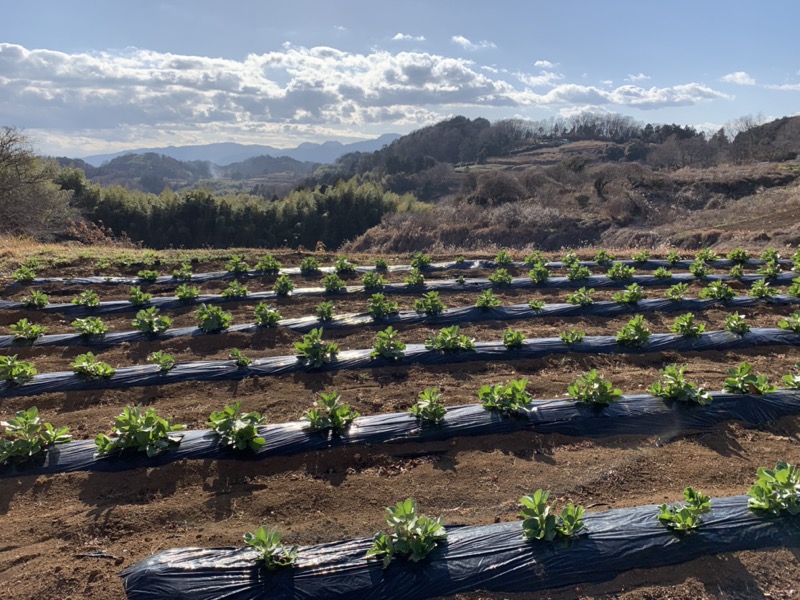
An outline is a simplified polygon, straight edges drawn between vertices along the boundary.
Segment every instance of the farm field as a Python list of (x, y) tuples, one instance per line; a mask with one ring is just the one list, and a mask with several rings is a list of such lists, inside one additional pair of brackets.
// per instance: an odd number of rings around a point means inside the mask
[[(11, 598), (125, 598), (120, 571), (169, 548), (243, 546), (242, 535), (263, 525), (279, 528), (286, 543), (303, 546), (371, 536), (385, 527), (384, 508), (411, 496), (425, 515), (443, 517), (447, 528), (517, 521), (519, 498), (544, 487), (561, 506), (569, 502), (584, 505), (588, 513), (679, 501), (688, 485), (714, 498), (743, 495), (756, 479), (756, 469), (783, 461), (800, 464), (800, 414), (752, 425), (726, 419), (703, 431), (684, 431), (666, 421), (660, 430), (598, 436), (520, 431), (508, 434), (347, 446), (256, 460), (216, 459), (180, 460), (159, 466), (114, 472), (80, 471), (41, 475), (1, 472), (0, 595)], [(799, 371), (800, 349), (794, 342), (723, 350), (645, 352), (643, 347), (619, 354), (564, 352), (535, 358), (474, 360), (450, 364), (383, 364), (369, 369), (311, 370), (228, 381), (187, 381), (166, 385), (14, 396), (11, 385), (0, 389), (0, 420), (9, 420), (17, 412), (37, 405), (43, 421), (68, 428), (76, 441), (110, 433), (114, 419), (126, 406), (141, 405), (192, 429), (207, 429), (208, 414), (238, 400), (244, 411), (259, 411), (270, 424), (298, 421), (322, 392), (336, 391), (363, 416), (407, 411), (425, 388), (437, 388), (448, 407), (477, 403), (480, 387), (528, 378), (527, 390), (534, 399), (568, 399), (567, 387), (593, 368), (625, 394), (644, 394), (667, 364), (686, 365), (686, 378), (712, 392), (722, 390), (729, 371), (746, 362), (780, 388), (782, 376)], [(477, 591), (449, 596), (462, 599), (613, 597), (633, 599), (796, 597), (800, 590), (800, 542), (793, 547), (740, 551), (703, 557), (681, 564), (623, 572), (608, 581), (527, 593)], [(293, 355), (305, 333), (280, 325), (243, 332), (223, 332), (98, 346), (14, 346), (0, 351), (34, 363), (40, 374), (70, 370), (72, 361), (88, 350), (115, 368), (147, 364), (148, 354), (163, 349), (178, 362), (227, 361), (233, 347), (253, 359)], [(511, 320), (493, 319), (488, 315), (459, 323), (461, 333), (480, 342), (499, 341), (509, 326), (530, 340), (555, 337), (574, 328), (590, 336), (615, 336), (635, 315), (532, 316)], [(694, 313), (695, 323), (710, 331), (725, 331), (728, 315), (738, 311), (752, 328), (776, 329), (798, 311), (791, 285), (793, 263), (784, 261), (777, 289), (786, 302), (760, 300), (735, 311), (721, 301)], [(129, 285), (62, 283), (14, 283), (9, 265), (2, 274), (2, 300), (18, 302), (40, 289), (52, 303), (67, 302), (85, 290), (95, 290), (101, 302), (129, 300)], [(282, 296), (265, 300), (287, 319), (313, 316), (321, 301), (333, 301), (336, 314), (365, 313), (370, 292)], [(96, 262), (80, 259), (56, 266), (45, 261), (37, 263), (36, 277), (135, 276), (148, 264), (96, 267)], [(527, 289), (491, 286), (500, 306), (565, 303), (578, 286), (560, 289), (543, 284)], [(47, 327), (47, 334), (72, 333), (73, 313), (17, 307), (0, 311), (0, 336), (23, 317)], [(370, 348), (386, 321), (325, 330), (323, 337), (345, 351)], [(424, 320), (393, 325), (405, 344), (422, 344), (449, 324), (432, 314)], [(220, 303), (236, 325), (252, 324), (258, 299), (246, 297)], [(489, 278), (497, 269), (488, 266), (473, 269), (423, 270), (426, 284), (457, 277)], [(681, 311), (640, 312), (652, 334), (669, 334)], [(440, 299), (449, 308), (474, 307), (480, 292), (453, 287), (440, 290)], [(195, 327), (197, 304), (162, 309), (176, 327)], [(134, 311), (100, 315), (111, 333), (131, 331)], [(384, 294), (410, 312), (426, 288)], [(737, 297), (747, 297), (751, 284), (728, 278), (729, 266), (713, 268), (709, 274), (723, 276)], [(275, 275), (242, 280), (251, 294), (273, 290)], [(220, 294), (232, 279), (197, 282), (200, 294)], [(699, 298), (712, 279), (695, 278), (685, 287), (685, 298)], [(174, 295), (178, 282), (142, 286), (153, 297)], [(596, 288), (594, 302), (612, 302), (628, 281), (612, 288)], [(226, 260), (215, 259), (192, 265), (196, 273), (225, 270)], [(645, 286), (645, 298), (661, 298), (674, 282)], [(322, 277), (289, 276), (299, 287), (321, 286)], [(385, 279), (399, 286), (410, 272), (390, 269)], [(526, 278), (530, 267), (518, 265), (507, 268), (512, 277)], [(299, 267), (301, 256), (279, 256), (286, 267)], [(363, 274), (342, 275), (348, 286), (359, 286)], [(570, 269), (552, 267), (551, 278), (565, 277)], [(408, 257), (390, 257), (389, 265), (408, 265)], [(373, 265), (376, 257), (358, 256), (358, 264)], [(746, 275), (757, 275), (761, 264), (747, 265)], [(674, 542), (689, 544), (702, 529)], [(170, 274), (171, 266), (160, 266), (161, 275)], [(319, 258), (328, 267), (334, 256)]]

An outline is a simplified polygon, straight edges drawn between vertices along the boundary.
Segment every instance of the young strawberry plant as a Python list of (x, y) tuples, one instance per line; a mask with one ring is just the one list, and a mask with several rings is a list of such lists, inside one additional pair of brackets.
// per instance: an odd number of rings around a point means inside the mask
[(724, 302), (735, 297), (736, 293), (732, 288), (722, 281), (713, 281), (701, 290), (699, 294), (700, 298), (717, 300)]
[(12, 273), (12, 279), (19, 283), (28, 283), (32, 282), (36, 278), (36, 274), (34, 270), (26, 266), (21, 266)]
[(599, 265), (607, 265), (613, 262), (616, 258), (615, 256), (604, 249), (600, 249), (594, 256), (594, 261)]
[(229, 353), (229, 359), (233, 361), (236, 366), (240, 368), (245, 368), (251, 364), (252, 360), (249, 358), (237, 348), (232, 348)]
[(388, 281), (383, 275), (375, 271), (370, 271), (365, 273), (362, 279), (362, 284), (365, 290), (365, 291), (380, 290), (384, 288)]
[(615, 302), (627, 304), (634, 304), (645, 297), (644, 290), (638, 283), (634, 283), (627, 286), (624, 291), (614, 293), (612, 298)]
[(589, 373), (580, 376), (573, 384), (569, 385), (568, 390), (569, 395), (574, 399), (579, 402), (595, 405), (606, 405), (618, 401), (622, 394), (621, 390), (614, 388), (612, 384), (606, 381), (600, 376), (596, 370), (592, 369)]
[(466, 258), (464, 256), (460, 255), (454, 259), (454, 264), (460, 268), (464, 266), (466, 262)]
[(579, 343), (583, 340), (585, 336), (585, 332), (579, 330), (573, 327), (573, 328), (564, 331), (559, 334), (560, 339), (566, 344), (569, 345)]
[(689, 268), (689, 272), (697, 278), (702, 279), (706, 277), (710, 274), (711, 270), (705, 262), (701, 260), (696, 260), (690, 264)]
[(276, 327), (281, 319), (281, 314), (277, 309), (270, 306), (263, 302), (261, 302), (254, 308), (255, 318), (255, 324), (264, 327)]
[(529, 541), (536, 540), (551, 541), (558, 537), (567, 539), (585, 532), (586, 528), (581, 518), (584, 512), (584, 508), (570, 503), (563, 508), (560, 516), (555, 514), (553, 506), (548, 502), (551, 492), (540, 489), (531, 495), (520, 498), (523, 535)]
[(439, 293), (435, 291), (424, 293), (421, 299), (415, 299), (413, 307), (416, 312), (423, 312), (428, 315), (435, 315), (439, 314), (447, 308), (442, 302), (440, 298)]
[(406, 500), (386, 509), (386, 521), (392, 529), (391, 533), (378, 532), (373, 539), (373, 545), (367, 553), (366, 558), (383, 556), (383, 568), (387, 569), (395, 555), (404, 556), (416, 563), (422, 560), (435, 549), (439, 542), (445, 540), (447, 535), (442, 517), (435, 519), (417, 515), (417, 507), (415, 501), (411, 499)]
[(79, 334), (84, 336), (101, 335), (105, 334), (108, 330), (108, 328), (101, 318), (89, 316), (91, 317), (79, 318), (74, 320), (71, 325)]
[(22, 298), (22, 303), (25, 308), (34, 309), (38, 309), (46, 307), (49, 303), (49, 297), (43, 292), (36, 290), (32, 290), (29, 296)]
[[(794, 278), (791, 285), (787, 289), (787, 295), (791, 297), (800, 297), (800, 278)], [(797, 264), (800, 266), (800, 263)]]
[(635, 274), (635, 268), (619, 262), (613, 264), (606, 274), (607, 277), (615, 281), (632, 279)]
[(302, 341), (294, 343), (296, 354), (299, 360), (310, 368), (318, 368), (331, 361), (339, 351), (339, 347), (334, 343), (330, 343), (322, 341), (323, 329), (312, 329), (308, 334), (304, 335)]
[(268, 254), (259, 259), (255, 266), (255, 271), (264, 275), (278, 275), (282, 266), (281, 262), (276, 259), (273, 255)]
[(18, 360), (18, 355), (0, 355), (0, 381), (5, 381), (15, 385), (21, 385), (31, 379), (38, 373), (32, 362)]
[(494, 285), (498, 287), (510, 287), (513, 281), (512, 275), (504, 268), (497, 268), (493, 273), (488, 276), (488, 280)]
[(758, 481), (748, 490), (748, 506), (752, 509), (766, 512), (775, 516), (780, 516), (784, 511), (791, 515), (800, 515), (800, 472), (799, 468), (783, 461), (778, 461), (774, 469), (768, 469), (764, 467), (759, 468), (757, 472)]
[(109, 378), (114, 375), (115, 369), (105, 362), (101, 361), (91, 352), (87, 352), (76, 357), (71, 366), (74, 373), (78, 376), (93, 379)]
[(205, 333), (216, 333), (226, 329), (233, 323), (233, 317), (231, 313), (224, 311), (221, 307), (213, 305), (201, 304), (195, 314), (198, 328)]
[(187, 284), (181, 284), (176, 288), (175, 293), (177, 299), (182, 302), (187, 303), (192, 302), (198, 298), (200, 294), (199, 288), (195, 286), (190, 286)]
[(725, 329), (733, 333), (740, 335), (744, 335), (750, 331), (750, 327), (744, 316), (737, 313), (729, 314), (725, 319)]
[(699, 337), (705, 330), (705, 325), (701, 324), (695, 323), (695, 316), (691, 313), (685, 313), (685, 314), (678, 316), (670, 328), (671, 331), (682, 336), (694, 338)]
[(266, 422), (266, 418), (261, 416), (258, 412), (242, 413), (241, 408), (241, 403), (238, 401), (230, 405), (226, 405), (222, 411), (211, 412), (207, 423), (213, 431), (219, 435), (221, 444), (239, 451), (250, 450), (256, 452), (265, 445), (266, 440), (258, 434), (258, 427)]
[(278, 296), (288, 296), (294, 289), (294, 284), (287, 274), (280, 274), (276, 279), (273, 285), (272, 291)]
[(465, 335), (460, 333), (460, 328), (456, 325), (441, 329), (437, 335), (430, 337), (425, 340), (425, 347), (430, 350), (437, 350), (445, 352), (455, 352), (472, 351), (475, 347), (474, 341)]
[(384, 294), (378, 293), (372, 295), (368, 300), (367, 311), (374, 320), (380, 320), (388, 316), (397, 315), (399, 311), (398, 304), (396, 301), (390, 301)]
[(727, 254), (727, 259), (735, 263), (741, 264), (747, 262), (751, 257), (750, 253), (746, 250), (740, 247), (736, 247)]
[(718, 254), (709, 248), (707, 247), (698, 251), (695, 255), (695, 261), (712, 262), (717, 260), (720, 258)]
[(796, 363), (795, 367), (798, 371), (795, 373), (791, 373), (787, 375), (783, 376), (782, 380), (786, 387), (792, 389), (800, 389), (800, 363)]
[(146, 282), (152, 283), (156, 281), (159, 275), (158, 271), (152, 270), (141, 270), (137, 273), (137, 277)]
[(423, 253), (415, 253), (410, 262), (410, 266), (415, 269), (422, 270), (430, 267), (431, 263), (431, 258)]
[(406, 344), (399, 339), (399, 333), (390, 326), (383, 331), (377, 332), (372, 351), (370, 355), (373, 358), (384, 358), (392, 360), (397, 360), (401, 358), (405, 355)]
[(588, 279), (592, 274), (588, 267), (576, 263), (570, 266), (566, 276), (568, 280), (573, 281), (578, 281)]
[(517, 380), (510, 380), (507, 384), (483, 385), (478, 391), (478, 397), (483, 407), (488, 410), (492, 410), (505, 415), (512, 415), (529, 406), (532, 400), (531, 396), (526, 390), (528, 379), (524, 378)]
[(70, 301), (74, 304), (84, 306), (88, 308), (93, 308), (99, 306), (100, 302), (99, 295), (98, 297), (97, 293), (91, 290), (87, 290), (82, 292)]
[(156, 307), (152, 307), (138, 311), (135, 318), (132, 322), (132, 326), (139, 331), (143, 333), (156, 335), (163, 332), (172, 327), (172, 321), (170, 317), (160, 315), (160, 310)]
[(529, 303), (529, 307), (535, 311), (539, 311), (543, 309), (546, 305), (545, 301), (544, 300), (536, 299), (531, 299)]
[(641, 347), (647, 344), (651, 334), (642, 315), (637, 315), (630, 320), (617, 334), (616, 339), (618, 344), (626, 346)]
[(595, 292), (594, 288), (587, 289), (586, 287), (582, 287), (567, 296), (567, 302), (574, 305), (587, 306), (593, 304), (594, 301), (591, 295)]
[(378, 270), (388, 270), (389, 266), (388, 263), (385, 258), (380, 257), (375, 260), (375, 269)]
[(527, 255), (523, 259), (523, 264), (528, 267), (532, 267), (539, 263), (544, 263), (545, 260), (544, 255), (541, 251), (537, 250)]
[(327, 322), (332, 320), (334, 316), (335, 306), (332, 301), (324, 301), (320, 303), (315, 307), (316, 315), (318, 319), (323, 322)]
[(779, 294), (779, 290), (771, 287), (765, 278), (753, 283), (749, 292), (749, 296), (759, 299), (768, 300)]
[(579, 264), (579, 258), (573, 250), (569, 250), (562, 259), (561, 261), (564, 267), (570, 268)]
[(724, 391), (735, 393), (761, 395), (774, 392), (777, 388), (769, 383), (767, 376), (763, 375), (756, 375), (752, 373), (752, 365), (746, 362), (742, 362), (737, 368), (728, 370), (728, 376), (724, 381), (723, 387)]
[(494, 308), (501, 305), (501, 300), (497, 298), (491, 290), (485, 290), (479, 294), (475, 306), (483, 311), (489, 311)]
[(233, 255), (230, 259), (225, 266), (225, 270), (230, 273), (236, 275), (247, 273), (249, 270), (249, 266), (245, 260), (243, 256), (237, 255)]
[(672, 272), (667, 269), (668, 268), (662, 267), (658, 267), (653, 273), (654, 277), (658, 279), (672, 279)]
[(419, 420), (433, 424), (441, 424), (446, 414), (447, 410), (441, 399), (442, 395), (435, 388), (427, 388), (418, 395), (418, 401), (408, 411)]
[(178, 269), (174, 269), (172, 273), (173, 279), (187, 281), (192, 278), (193, 272), (192, 267), (190, 263), (182, 263)]
[(135, 306), (142, 305), (150, 301), (152, 294), (147, 293), (142, 290), (140, 286), (131, 286), (129, 294), (129, 302)]
[(776, 261), (766, 261), (756, 272), (768, 279), (773, 279), (777, 277), (782, 271), (780, 264)]
[(686, 367), (678, 368), (676, 365), (672, 364), (659, 371), (660, 379), (647, 388), (648, 392), (653, 395), (675, 401), (687, 403), (695, 403), (701, 405), (706, 405), (712, 402), (712, 397), (702, 388), (693, 383), (686, 381), (684, 374)]
[(501, 249), (495, 257), (494, 261), (497, 266), (508, 266), (513, 265), (514, 260), (510, 253), (504, 249)]
[(533, 264), (531, 270), (529, 271), (528, 276), (534, 284), (542, 284), (547, 282), (550, 275), (549, 271), (546, 265), (542, 260)]
[(502, 340), (505, 347), (509, 349), (521, 348), (524, 343), (524, 334), (521, 332), (508, 327), (506, 331), (503, 334)]
[(141, 407), (126, 406), (121, 414), (116, 417), (112, 431), (111, 436), (101, 433), (95, 439), (96, 449), (96, 456), (104, 456), (130, 448), (145, 452), (150, 459), (172, 445), (179, 444), (183, 435), (175, 435), (175, 432), (185, 429), (185, 425), (174, 425), (171, 418), (167, 419), (158, 416), (154, 408), (148, 408), (143, 414)]
[(337, 259), (334, 264), (334, 269), (337, 275), (347, 275), (355, 273), (356, 267), (354, 263), (350, 261), (348, 257), (342, 256)]
[(324, 277), (322, 282), (326, 293), (339, 293), (343, 291), (346, 286), (346, 282), (340, 277), (335, 273), (330, 273)]
[(665, 293), (665, 298), (675, 301), (680, 301), (684, 299), (688, 290), (688, 283), (680, 283), (672, 286), (667, 289)]
[(666, 257), (667, 262), (673, 265), (677, 264), (682, 258), (679, 253), (675, 250), (671, 250)]
[(248, 293), (247, 287), (237, 281), (232, 281), (225, 290), (221, 291), (221, 297), (228, 299), (238, 299), (247, 297)]
[(683, 532), (697, 528), (701, 523), (701, 515), (707, 513), (711, 509), (710, 497), (705, 495), (691, 487), (686, 487), (683, 492), (686, 503), (682, 504), (671, 505), (663, 504), (658, 507), (658, 519), (668, 527), (675, 531)]
[(302, 259), (300, 266), (300, 270), (301, 274), (306, 275), (312, 275), (316, 274), (320, 272), (320, 265), (318, 261), (313, 257), (308, 256)]
[(795, 333), (800, 333), (800, 312), (795, 312), (790, 316), (785, 319), (783, 319), (778, 322), (778, 327), (782, 329), (791, 331)]
[(18, 411), (13, 418), (8, 421), (0, 421), (0, 426), (5, 427), (4, 437), (0, 437), (0, 465), (4, 465), (14, 460), (25, 461), (35, 456), (56, 444), (66, 443), (72, 439), (67, 427), (56, 429), (48, 422), (41, 422), (37, 407), (32, 407), (26, 410)]
[(148, 363), (157, 365), (161, 372), (165, 373), (171, 370), (175, 367), (175, 361), (174, 356), (161, 350), (152, 352), (148, 355), (147, 360)]
[(778, 250), (769, 248), (767, 248), (760, 254), (759, 258), (763, 261), (767, 263), (776, 263), (780, 260), (781, 256)]
[(321, 392), (319, 401), (313, 402), (313, 408), (303, 415), (302, 419), (309, 422), (308, 429), (313, 432), (322, 431), (330, 431), (334, 433), (341, 433), (355, 419), (361, 415), (348, 404), (340, 402), (340, 393), (333, 391), (329, 393)]
[(454, 278), (454, 282), (457, 284), (462, 286), (465, 285), (466, 281), (463, 275), (459, 274)]
[(729, 271), (729, 276), (737, 280), (741, 280), (744, 275), (744, 267), (740, 264), (734, 264)]
[(419, 269), (415, 267), (409, 273), (404, 279), (405, 285), (409, 287), (420, 287), (424, 285), (425, 281), (425, 277)]
[(13, 335), (16, 341), (34, 341), (46, 333), (47, 329), (45, 326), (35, 324), (29, 321), (25, 317), (15, 323), (10, 325), (9, 328)]
[(252, 532), (248, 532), (244, 534), (244, 540), (246, 544), (254, 549), (258, 554), (257, 561), (261, 562), (267, 569), (271, 571), (290, 566), (296, 562), (298, 553), (298, 546), (287, 547), (281, 544), (281, 534), (275, 529), (268, 530), (263, 526)]

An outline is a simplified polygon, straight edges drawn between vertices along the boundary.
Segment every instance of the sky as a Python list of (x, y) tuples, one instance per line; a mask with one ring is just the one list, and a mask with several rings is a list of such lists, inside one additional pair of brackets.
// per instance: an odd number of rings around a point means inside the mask
[(0, 22), (0, 125), (22, 129), (40, 153), (76, 157), (135, 148), (227, 142), (293, 147), (303, 142), (356, 141), (390, 133), (405, 133), (456, 115), (491, 119), (568, 117), (583, 111), (620, 113), (646, 123), (676, 123), (710, 131), (746, 114), (770, 120), (800, 112), (800, 1), (646, 0), (502, 0), (308, 1), (178, 0), (123, 2), (111, 0), (28, 0), (4, 2)]

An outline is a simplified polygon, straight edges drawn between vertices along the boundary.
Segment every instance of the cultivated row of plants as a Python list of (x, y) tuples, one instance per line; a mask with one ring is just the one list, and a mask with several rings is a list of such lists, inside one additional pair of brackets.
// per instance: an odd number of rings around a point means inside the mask
[[(151, 457), (173, 445), (179, 444), (181, 437), (175, 433), (186, 428), (172, 423), (172, 419), (160, 417), (154, 409), (127, 406), (116, 419), (111, 435), (99, 434), (95, 439), (98, 456), (104, 456), (130, 448), (139, 449)], [(45, 451), (51, 446), (69, 441), (71, 437), (67, 428), (55, 428), (49, 423), (41, 422), (37, 407), (32, 407), (17, 413), (13, 420), (2, 423), (6, 430), (0, 441), (0, 465), (16, 460), (27, 460)], [(240, 402), (236, 402), (210, 414), (207, 423), (219, 436), (221, 445), (240, 451), (257, 451), (266, 443), (257, 430), (267, 419), (257, 412), (243, 413)], [(302, 418), (310, 432), (343, 433), (360, 414), (344, 401), (338, 391), (322, 392)], [(482, 385), (476, 394), (484, 409), (512, 417), (530, 409), (534, 401), (527, 389), (529, 379), (523, 378), (502, 384)], [(711, 403), (713, 398), (704, 388), (686, 379), (684, 368), (673, 364), (662, 369), (657, 380), (647, 388), (648, 392), (667, 401), (703, 405)], [(607, 381), (595, 369), (577, 378), (567, 389), (569, 397), (576, 402), (601, 407), (617, 402), (623, 393)], [(764, 375), (753, 373), (752, 365), (746, 362), (729, 371), (722, 389), (727, 392), (750, 395), (768, 394), (777, 390)], [(428, 427), (443, 424), (447, 411), (441, 392), (435, 388), (425, 388), (408, 411)], [(782, 381), (789, 389), (800, 389), (800, 362), (796, 372), (783, 377)], [(247, 365), (247, 359), (240, 355), (240, 364)]]

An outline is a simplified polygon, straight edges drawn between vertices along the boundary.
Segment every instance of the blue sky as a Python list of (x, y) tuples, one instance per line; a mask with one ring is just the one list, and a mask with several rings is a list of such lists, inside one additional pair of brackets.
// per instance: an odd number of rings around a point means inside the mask
[(41, 152), (79, 156), (128, 148), (232, 141), (290, 147), (305, 141), (358, 140), (390, 132), (404, 133), (450, 116), (542, 119), (585, 111), (622, 113), (644, 122), (685, 124), (712, 130), (744, 114), (775, 118), (800, 112), (800, 3), (767, 1), (757, 3), (706, 1), (490, 1), (428, 2), (304, 1), (173, 1), (126, 3), (104, 0), (5, 2), (0, 27), (0, 124), (23, 128)]

